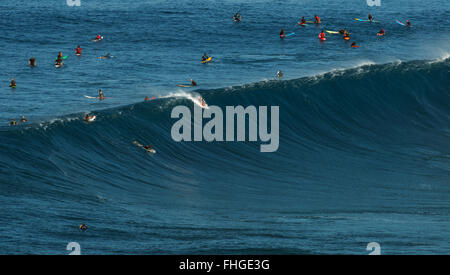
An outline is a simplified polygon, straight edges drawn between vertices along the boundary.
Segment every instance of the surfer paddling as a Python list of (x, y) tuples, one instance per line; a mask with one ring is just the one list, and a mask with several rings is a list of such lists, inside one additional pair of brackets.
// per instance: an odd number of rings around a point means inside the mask
[(155, 151), (150, 144), (146, 145), (143, 145), (136, 141), (133, 141), (133, 145), (134, 144), (139, 147), (143, 149), (147, 152), (152, 153), (156, 153), (156, 149)]
[(100, 41), (104, 38), (100, 35), (97, 35), (95, 39), (91, 40), (94, 42)]
[(104, 56), (97, 57), (100, 59), (109, 59), (111, 57), (110, 53), (108, 53)]

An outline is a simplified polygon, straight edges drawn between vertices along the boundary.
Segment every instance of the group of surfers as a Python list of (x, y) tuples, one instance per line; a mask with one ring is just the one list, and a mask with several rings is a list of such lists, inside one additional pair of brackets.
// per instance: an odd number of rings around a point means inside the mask
[[(339, 29), (339, 34), (343, 35), (344, 40), (349, 41), (350, 39), (350, 35), (348, 31), (344, 29)], [(318, 15), (314, 15), (315, 21), (310, 21), (311, 23), (320, 24), (321, 24), (321, 20), (319, 16)], [(326, 39), (325, 33), (323, 29), (318, 37), (321, 41), (325, 41)], [(299, 21), (297, 25), (304, 26), (309, 22), (304, 18), (306, 17), (302, 17), (300, 23)], [(287, 36), (284, 29), (282, 29), (280, 33), (280, 38), (282, 39), (287, 37)], [(382, 29), (376, 34), (379, 36), (384, 36), (387, 32), (383, 29)], [(373, 16), (369, 13), (368, 16), (368, 21), (373, 22), (374, 20)], [(356, 48), (360, 47), (355, 43), (357, 42), (352, 42), (351, 45), (352, 48)], [(406, 25), (410, 27), (412, 23), (408, 20), (406, 20)]]

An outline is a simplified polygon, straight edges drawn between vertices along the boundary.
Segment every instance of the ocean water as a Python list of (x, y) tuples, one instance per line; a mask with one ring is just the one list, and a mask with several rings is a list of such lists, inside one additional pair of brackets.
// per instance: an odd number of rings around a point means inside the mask
[[(329, 1), (243, 1), (239, 0), (207, 1), (81, 0), (81, 7), (68, 7), (65, 0), (9, 1), (0, 4), (0, 123), (0, 254), (67, 254), (66, 245), (70, 242), (79, 242), (82, 254), (368, 254), (366, 247), (369, 242), (379, 242), (382, 254), (450, 254), (450, 43), (449, 28), (450, 4), (446, 1), (381, 1), (381, 6), (369, 7), (365, 0)], [(171, 136), (171, 110), (180, 104), (194, 109), (192, 98), (201, 96), (214, 106), (280, 106), (280, 139), (278, 152), (261, 154), (258, 142), (175, 142)], [(318, 42), (317, 36), (321, 30), (337, 30), (345, 27), (361, 48), (353, 49), (338, 35), (328, 35), (325, 43)], [(301, 17), (311, 20), (315, 13), (322, 17), (323, 25), (295, 26)], [(153, 146), (158, 153), (150, 156), (132, 144), (135, 139)], [(53, 68), (53, 62), (59, 51), (68, 56), (62, 69)], [(181, 89), (174, 85), (187, 83), (191, 77), (199, 84), (198, 89)], [(87, 99), (84, 95), (95, 96), (100, 88), (109, 99), (102, 101)], [(13, 127), (7, 125), (11, 118), (19, 119), (23, 114), (29, 121)], [(89, 112), (99, 116), (94, 123), (86, 124), (81, 118)], [(366, 18), (369, 11), (379, 23), (357, 22), (352, 18)], [(280, 28), (297, 33), (284, 41), (279, 38)], [(199, 62), (204, 51), (213, 57), (213, 62), (205, 65)], [(232, 16), (238, 10), (243, 17), (242, 23), (233, 23)], [(394, 19), (412, 21), (411, 29), (397, 24)], [(78, 44), (83, 48), (83, 57), (75, 57), (74, 50)], [(26, 61), (33, 55), (38, 67), (29, 68)], [(8, 88), (10, 77), (16, 78), (17, 89)], [(99, 32), (105, 39), (99, 43), (90, 42)], [(286, 74), (283, 80), (274, 79), (279, 68)], [(110, 53), (115, 57), (103, 61), (96, 57)], [(382, 27), (387, 31), (386, 37), (375, 36)], [(89, 229), (83, 232), (77, 227), (85, 222)], [(145, 96), (155, 96), (156, 100), (143, 102)]]

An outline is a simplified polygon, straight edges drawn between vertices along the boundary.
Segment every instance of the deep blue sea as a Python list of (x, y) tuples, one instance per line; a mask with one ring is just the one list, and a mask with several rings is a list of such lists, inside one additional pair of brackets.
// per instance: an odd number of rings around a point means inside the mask
[[(381, 0), (381, 6), (368, 6), (365, 0), (248, 0), (180, 0), (162, 1), (140, 0), (81, 0), (81, 6), (69, 7), (65, 0), (1, 0), (0, 5), (0, 237), (0, 254), (68, 254), (66, 247), (69, 242), (79, 242), (82, 254), (368, 254), (367, 243), (380, 243), (382, 254), (450, 254), (450, 2), (443, 0)], [(259, 142), (175, 142), (171, 136), (171, 129), (176, 120), (170, 117), (172, 109), (180, 104), (194, 109), (192, 98), (203, 97), (210, 106), (279, 106), (279, 150), (272, 153), (261, 153)], [(350, 30), (351, 42), (345, 42), (339, 34), (327, 34), (327, 41), (320, 43), (317, 37), (321, 30), (337, 31), (342, 28)], [(311, 21), (316, 13), (322, 18), (322, 25), (297, 26), (302, 16)], [(158, 153), (150, 155), (134, 145), (133, 140), (151, 144)], [(53, 64), (60, 50), (67, 58), (58, 70)], [(199, 84), (197, 88), (179, 88), (175, 84), (187, 84), (191, 77)], [(7, 126), (12, 117), (18, 121), (23, 114), (29, 121), (15, 126)], [(101, 101), (84, 97), (97, 95), (98, 88), (109, 98)], [(98, 116), (94, 123), (85, 123), (82, 119), (87, 112)], [(199, 62), (204, 52), (213, 57), (213, 62), (206, 64)], [(296, 34), (282, 40), (279, 36), (281, 28)], [(366, 19), (370, 12), (378, 22), (357, 22), (354, 18)], [(237, 10), (242, 16), (242, 22), (234, 23), (232, 17)], [(38, 65), (31, 69), (26, 63), (33, 55)], [(82, 57), (74, 56), (77, 44), (84, 48)], [(14, 90), (7, 86), (13, 76), (18, 86)], [(99, 42), (91, 41), (98, 33), (105, 38)], [(411, 20), (411, 28), (395, 22)], [(382, 27), (387, 31), (384, 37), (375, 35)], [(276, 79), (277, 70), (283, 70), (284, 79)], [(89, 227), (85, 232), (77, 228), (83, 222)], [(109, 59), (96, 58), (108, 53), (115, 57)], [(360, 47), (356, 49), (349, 47), (354, 40)], [(145, 96), (157, 98), (144, 103)]]

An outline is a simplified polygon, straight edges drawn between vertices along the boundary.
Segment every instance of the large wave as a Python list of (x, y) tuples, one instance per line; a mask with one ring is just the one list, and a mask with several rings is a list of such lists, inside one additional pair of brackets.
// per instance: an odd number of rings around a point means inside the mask
[[(378, 65), (365, 65), (352, 69), (335, 71), (312, 77), (283, 81), (273, 80), (216, 90), (198, 90), (193, 93), (180, 93), (146, 102), (95, 112), (98, 118), (93, 124), (82, 121), (83, 114), (74, 114), (39, 123), (0, 129), (0, 173), (1, 195), (29, 194), (78, 200), (97, 200), (99, 196), (122, 200), (125, 196), (136, 200), (147, 199), (163, 204), (194, 203), (195, 198), (202, 198), (203, 203), (217, 203), (223, 200), (240, 201), (265, 200), (268, 206), (283, 203), (297, 203), (301, 199), (306, 208), (318, 206), (324, 200), (350, 204), (370, 204), (373, 197), (390, 204), (394, 198), (402, 200), (397, 191), (406, 189), (419, 190), (437, 185), (445, 188), (450, 170), (450, 96), (449, 59), (436, 62), (419, 61)], [(280, 147), (276, 153), (260, 153), (258, 142), (174, 142), (170, 134), (174, 120), (169, 117), (173, 106), (185, 105), (193, 109), (193, 102), (198, 95), (203, 96), (209, 105), (226, 106), (280, 106)], [(133, 144), (134, 140), (151, 144), (158, 152), (153, 155), (148, 154)], [(426, 195), (420, 194), (422, 204), (432, 199)], [(369, 189), (375, 196), (368, 197), (363, 195)]]

